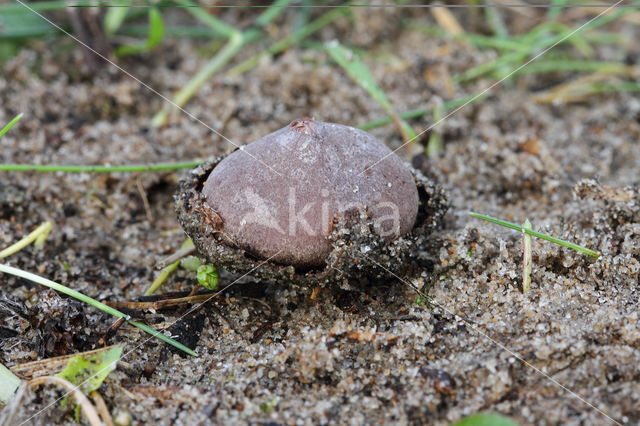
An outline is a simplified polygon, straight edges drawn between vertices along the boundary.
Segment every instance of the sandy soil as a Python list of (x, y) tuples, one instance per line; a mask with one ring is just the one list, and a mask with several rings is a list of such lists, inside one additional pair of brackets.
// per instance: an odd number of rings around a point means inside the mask
[[(640, 263), (640, 199), (638, 193), (640, 158), (640, 98), (633, 94), (602, 95), (572, 105), (543, 105), (531, 101), (532, 93), (571, 77), (562, 75), (522, 78), (461, 110), (441, 125), (446, 145), (441, 156), (431, 160), (402, 151), (403, 156), (447, 189), (452, 206), (436, 239), (439, 249), (424, 254), (430, 265), (420, 276), (363, 285), (359, 292), (326, 287), (312, 300), (311, 289), (245, 280), (181, 323), (188, 331), (176, 335), (196, 337), (198, 358), (185, 358), (127, 325), (106, 341), (125, 344), (126, 357), (100, 389), (112, 413), (129, 412), (135, 424), (251, 423), (413, 423), (446, 424), (478, 411), (501, 412), (524, 424), (605, 424), (610, 421), (592, 406), (621, 423), (640, 423), (640, 333), (638, 326)], [(40, 274), (104, 301), (136, 300), (154, 278), (153, 264), (178, 248), (184, 240), (173, 210), (173, 195), (183, 173), (62, 174), (0, 173), (0, 247), (7, 246), (46, 219), (56, 222), (43, 251), (29, 247), (8, 259), (9, 264)], [(234, 147), (177, 111), (163, 129), (150, 129), (148, 120), (164, 102), (113, 67), (90, 73), (72, 39), (35, 42), (4, 66), (0, 82), (0, 123), (24, 111), (22, 122), (1, 140), (0, 162), (55, 164), (147, 163), (213, 157)], [(186, 109), (237, 143), (247, 143), (302, 116), (357, 126), (385, 115), (383, 110), (320, 50), (297, 48), (262, 62), (243, 77), (217, 77), (200, 90)], [(431, 23), (428, 11), (358, 10), (355, 24), (344, 19), (317, 34), (320, 42), (336, 38), (375, 53), (364, 60), (400, 112), (477, 92), (493, 83), (486, 79), (450, 90), (424, 76), (433, 71), (453, 75), (495, 56), (456, 42), (437, 39), (399, 25), (404, 17)], [(99, 347), (113, 319), (85, 305), (55, 295), (24, 280), (0, 277), (1, 362), (8, 366)], [(119, 61), (121, 66), (166, 95), (182, 86), (206, 60), (200, 42), (170, 41), (150, 54)], [(527, 217), (537, 229), (598, 250), (602, 255), (598, 260), (534, 239), (533, 289), (525, 295), (520, 292), (522, 253), (519, 234), (467, 217), (469, 209), (521, 223)], [(54, 400), (60, 392), (46, 387), (25, 397), (17, 418), (23, 421)], [(73, 413), (56, 405), (29, 421), (33, 424), (73, 423)], [(185, 311), (176, 309), (135, 314), (157, 328), (172, 322)], [(190, 291), (195, 281), (191, 273), (181, 270), (162, 291)], [(422, 280), (434, 302), (432, 308), (416, 303), (416, 295), (403, 280)], [(393, 125), (371, 131), (393, 148), (402, 142)], [(598, 58), (633, 61), (636, 56), (601, 47)], [(638, 40), (638, 27), (620, 25), (610, 28)], [(151, 220), (146, 215), (139, 184), (150, 200)], [(416, 129), (427, 128), (431, 117), (411, 121)], [(230, 10), (228, 20), (243, 19)]]

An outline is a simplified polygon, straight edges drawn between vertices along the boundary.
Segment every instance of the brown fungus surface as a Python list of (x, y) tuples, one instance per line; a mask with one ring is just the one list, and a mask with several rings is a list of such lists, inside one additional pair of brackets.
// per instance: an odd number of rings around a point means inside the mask
[(410, 231), (414, 225), (418, 210), (418, 193), (411, 175), (400, 159), (372, 135), (352, 127), (303, 118), (234, 152), (218, 164), (208, 178), (202, 192), (207, 204), (221, 217), (223, 234), (230, 244), (234, 244), (261, 259), (270, 259), (275, 263), (307, 269), (323, 265), (331, 250), (329, 236), (334, 218), (360, 211), (369, 211), (379, 234), (389, 241)]
[[(347, 126), (301, 119), (238, 150), (224, 158), (209, 162), (197, 168), (184, 180), (176, 197), (176, 206), (180, 222), (200, 253), (210, 261), (233, 272), (245, 273), (251, 270), (253, 276), (267, 280), (287, 281), (295, 284), (335, 282), (347, 287), (351, 281), (366, 277), (387, 275), (385, 268), (398, 272), (416, 266), (414, 252), (427, 244), (427, 236), (438, 224), (447, 208), (447, 203), (442, 189), (418, 172), (409, 168), (381, 142), (367, 133)], [(383, 267), (375, 267), (358, 257), (372, 258)]]

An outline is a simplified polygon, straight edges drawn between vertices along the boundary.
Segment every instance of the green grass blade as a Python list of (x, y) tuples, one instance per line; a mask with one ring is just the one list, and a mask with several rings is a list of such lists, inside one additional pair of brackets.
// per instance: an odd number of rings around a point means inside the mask
[(0, 405), (7, 405), (13, 396), (15, 392), (20, 385), (21, 381), (13, 372), (0, 363)]
[(491, 48), (507, 52), (510, 51), (519, 51), (524, 50), (528, 47), (526, 45), (517, 41), (512, 38), (508, 39), (503, 39), (496, 37), (491, 37), (478, 34), (464, 33), (457, 37), (472, 43), (475, 47), (484, 48)]
[[(215, 39), (220, 37), (219, 34), (207, 27), (191, 26), (180, 25), (170, 26), (165, 26), (165, 37), (190, 38), (194, 38)], [(145, 24), (125, 24), (116, 32), (119, 35), (134, 37), (145, 37), (149, 32), (149, 26)]]
[(171, 107), (183, 107), (193, 96), (201, 86), (211, 79), (211, 77), (239, 53), (246, 43), (247, 39), (243, 33), (235, 32), (229, 39), (225, 46), (185, 85), (176, 94), (173, 99), (173, 105), (167, 105), (162, 109), (152, 118), (151, 123), (152, 127), (160, 127), (165, 124)]
[(201, 7), (188, 0), (176, 0), (177, 4), (184, 6), (186, 11), (203, 23), (207, 25), (220, 35), (226, 38), (232, 37), (237, 31), (236, 29), (209, 13), (205, 7)]
[(392, 113), (392, 107), (384, 92), (379, 86), (367, 68), (355, 55), (351, 50), (343, 46), (335, 40), (326, 44), (325, 49), (331, 56), (347, 73), (351, 77), (370, 94), (372, 98), (378, 102), (387, 113)]
[(342, 67), (353, 80), (369, 93), (369, 94), (396, 123), (405, 141), (411, 141), (415, 139), (417, 135), (410, 125), (403, 120), (394, 110), (384, 91), (381, 89), (364, 63), (358, 59), (356, 55), (349, 49), (343, 46), (337, 41), (327, 43), (325, 47), (330, 56)]
[(108, 165), (46, 165), (24, 164), (0, 164), (0, 171), (37, 172), (59, 172), (82, 173), (104, 173), (127, 172), (154, 172), (169, 171), (190, 168), (194, 168), (203, 161), (197, 161), (170, 163), (145, 164), (112, 166)]
[(74, 385), (79, 387), (82, 392), (88, 395), (93, 391), (98, 389), (107, 377), (116, 367), (117, 362), (121, 359), (123, 351), (122, 347), (117, 345), (107, 350), (102, 350), (90, 355), (84, 354), (79, 354), (74, 356), (69, 359), (65, 368), (55, 376), (63, 378)]
[(22, 6), (20, 6), (22, 9), (10, 12), (5, 11), (0, 6), (0, 39), (19, 39), (29, 37), (41, 37), (57, 33), (59, 31)]
[(506, 65), (513, 66), (514, 63), (521, 63), (526, 59), (530, 52), (529, 50), (525, 51), (518, 51), (505, 54), (494, 60), (483, 63), (468, 69), (457, 75), (451, 78), (454, 83), (463, 83), (475, 79), (504, 67)]
[(505, 227), (534, 236), (541, 239), (569, 248), (595, 258), (597, 258), (601, 255), (598, 252), (576, 244), (550, 236), (516, 224), (489, 216), (473, 212), (468, 213), (473, 217), (483, 220)]
[(508, 417), (504, 416), (500, 414), (488, 413), (478, 413), (464, 418), (452, 425), (455, 426), (520, 426), (517, 422)]
[(128, 315), (127, 315), (96, 300), (77, 291), (55, 282), (26, 271), (6, 265), (0, 263), (0, 272), (20, 277), (48, 287), (95, 307), (113, 316), (128, 319)]
[(266, 56), (272, 56), (280, 53), (306, 38), (315, 32), (328, 25), (338, 18), (350, 12), (349, 7), (339, 7), (326, 13), (308, 24), (300, 31), (292, 34), (275, 43), (267, 49), (238, 64), (227, 72), (228, 75), (240, 75), (250, 70), (257, 65), (262, 58)]
[[(383, 118), (366, 123), (357, 127), (362, 130), (366, 131), (393, 123), (393, 119), (387, 116)], [(470, 95), (459, 99), (448, 101), (443, 103), (443, 109), (446, 111), (457, 108), (471, 100), (475, 99), (478, 95)], [(400, 117), (405, 120), (419, 118), (432, 112), (432, 109), (420, 108), (401, 113)], [(486, 95), (478, 96), (478, 100), (487, 96)]]
[(6, 125), (0, 131), (0, 137), (1, 137), (6, 133), (22, 118), (23, 114), (22, 112), (15, 117)]
[(632, 82), (614, 82), (610, 83), (604, 82), (597, 82), (591, 84), (585, 88), (585, 93), (590, 94), (608, 93), (623, 92), (628, 92), (632, 93), (636, 92), (640, 92), (640, 83)]
[(154, 329), (139, 322), (132, 321), (129, 316), (115, 309), (77, 291), (45, 278), (29, 272), (0, 263), (0, 273), (5, 273), (19, 277), (47, 287), (95, 307), (111, 315), (119, 318), (123, 318), (129, 323), (139, 328), (153, 336), (193, 356), (198, 356), (195, 352), (182, 344), (168, 337), (161, 332)]
[(509, 34), (500, 10), (499, 8), (493, 6), (492, 2), (488, 2), (488, 7), (484, 7), (486, 19), (488, 24), (495, 36), (501, 39), (509, 39)]
[[(557, 20), (558, 18), (561, 14), (564, 8), (560, 7), (550, 7), (547, 12), (547, 18), (551, 20)], [(565, 5), (567, 2), (564, 0), (551, 0), (551, 5), (556, 6), (560, 5), (561, 6)]]
[[(392, 118), (387, 116), (383, 118), (366, 123), (362, 125), (357, 126), (357, 128), (367, 131), (373, 129), (387, 125), (393, 123)], [(421, 117), (431, 112), (431, 109), (420, 108), (418, 109), (411, 110), (399, 115), (402, 119), (407, 120)]]
[(263, 27), (267, 25), (272, 21), (280, 14), (281, 14), (292, 1), (293, 0), (276, 0), (271, 6), (256, 19), (255, 24), (258, 27)]
[(164, 37), (164, 25), (162, 16), (157, 8), (151, 8), (148, 13), (149, 21), (149, 31), (147, 39), (145, 42), (139, 44), (119, 46), (115, 51), (116, 56), (120, 57), (150, 51), (160, 43)]
[(127, 16), (129, 9), (130, 0), (116, 0), (114, 5), (120, 5), (123, 7), (117, 7), (109, 8), (106, 12), (103, 22), (104, 30), (107, 35), (111, 35), (115, 34), (117, 30), (121, 27)]
[[(539, 25), (521, 37), (512, 37), (512, 40), (526, 47), (524, 49), (504, 54), (495, 60), (484, 63), (471, 68), (453, 77), (453, 81), (457, 83), (465, 82), (499, 70), (508, 64), (512, 69), (523, 63), (526, 58), (559, 42), (563, 44), (572, 42), (585, 56), (589, 56), (591, 51), (586, 43), (580, 40), (576, 43), (576, 39), (592, 30), (600, 27), (618, 19), (631, 11), (623, 8), (609, 15), (605, 15), (588, 24), (577, 33), (566, 39), (576, 29), (567, 27), (556, 22), (546, 22)], [(529, 69), (535, 69), (536, 61), (519, 71), (520, 74), (527, 73)], [(558, 34), (548, 35), (548, 31), (556, 31)]]
[[(69, 6), (68, 1), (64, 0), (59, 1), (51, 1), (33, 2), (29, 2), (29, 7), (38, 12), (54, 11), (59, 10), (64, 10)], [(13, 3), (0, 6), (0, 14), (11, 13), (19, 13), (23, 11), (28, 11), (24, 6), (18, 3)]]
[(311, 7), (308, 7), (313, 4), (313, 0), (301, 0), (299, 3), (299, 7), (297, 11), (297, 15), (295, 19), (294, 26), (294, 34), (300, 31), (308, 24), (311, 13)]
[(191, 349), (179, 342), (167, 336), (161, 331), (153, 328), (141, 322), (130, 320), (126, 321), (132, 325), (144, 331), (154, 337), (170, 345), (175, 347), (180, 350), (192, 356), (197, 357), (197, 354)]

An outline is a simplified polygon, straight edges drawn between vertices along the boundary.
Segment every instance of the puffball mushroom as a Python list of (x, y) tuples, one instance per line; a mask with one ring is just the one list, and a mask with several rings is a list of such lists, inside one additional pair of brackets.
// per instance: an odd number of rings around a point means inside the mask
[(202, 191), (206, 203), (222, 220), (224, 234), (228, 241), (257, 257), (301, 269), (309, 269), (323, 265), (332, 248), (328, 237), (333, 219), (355, 209), (367, 209), (374, 220), (378, 219), (380, 232), (389, 240), (410, 232), (415, 222), (418, 210), (418, 193), (411, 174), (399, 158), (377, 139), (368, 133), (352, 127), (303, 118), (236, 151), (220, 162), (210, 174)]
[(414, 169), (409, 168), (381, 142), (366, 132), (347, 126), (302, 118), (223, 157), (208, 162), (196, 168), (182, 181), (175, 197), (178, 219), (200, 254), (210, 262), (231, 272), (248, 273), (259, 279), (315, 285), (336, 281), (343, 287), (351, 286), (349, 282), (376, 275), (386, 275), (384, 268), (400, 274), (420, 262), (420, 253), (429, 247), (428, 235), (438, 226), (448, 206), (443, 189)]

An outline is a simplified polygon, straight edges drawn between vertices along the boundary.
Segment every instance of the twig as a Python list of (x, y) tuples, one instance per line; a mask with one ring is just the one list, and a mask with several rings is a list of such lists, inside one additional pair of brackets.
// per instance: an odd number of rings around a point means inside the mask
[(107, 302), (108, 305), (114, 308), (133, 310), (155, 310), (187, 304), (193, 304), (198, 303), (212, 296), (209, 292), (206, 294), (202, 294), (170, 299), (148, 302), (136, 302), (132, 301), (118, 302)]

